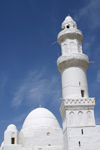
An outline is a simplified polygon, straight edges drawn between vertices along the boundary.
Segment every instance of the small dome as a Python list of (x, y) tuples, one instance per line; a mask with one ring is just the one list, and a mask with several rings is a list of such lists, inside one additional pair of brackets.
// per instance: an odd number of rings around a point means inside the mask
[(16, 126), (14, 124), (10, 124), (7, 128), (7, 130), (17, 130)]
[(72, 18), (72, 17), (68, 15), (65, 19), (62, 24), (62, 29), (65, 29), (66, 27), (69, 28), (70, 26), (74, 28), (75, 27), (77, 27), (76, 23)]
[(1, 148), (5, 147), (4, 146), (4, 140), (1, 145)]
[(31, 127), (56, 127), (60, 128), (59, 124), (55, 116), (48, 110), (44, 108), (38, 108), (36, 109), (29, 113), (29, 114), (25, 120), (23, 125), (22, 129), (25, 129)]

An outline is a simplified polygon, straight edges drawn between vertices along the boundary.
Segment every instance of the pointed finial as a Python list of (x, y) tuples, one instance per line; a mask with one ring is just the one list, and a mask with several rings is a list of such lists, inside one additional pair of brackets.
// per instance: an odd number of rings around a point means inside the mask
[(41, 108), (41, 105), (39, 105), (39, 108)]

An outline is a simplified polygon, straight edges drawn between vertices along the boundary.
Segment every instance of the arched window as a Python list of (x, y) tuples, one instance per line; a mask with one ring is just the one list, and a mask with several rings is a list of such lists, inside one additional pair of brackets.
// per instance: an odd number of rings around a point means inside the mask
[(12, 132), (11, 137), (11, 144), (15, 144), (15, 134), (16, 133)]

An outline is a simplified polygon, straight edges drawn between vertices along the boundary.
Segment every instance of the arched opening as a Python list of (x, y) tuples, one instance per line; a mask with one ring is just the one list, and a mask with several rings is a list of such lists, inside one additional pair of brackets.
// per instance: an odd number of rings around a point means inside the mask
[(65, 26), (63, 26), (62, 29), (63, 31), (65, 28)]
[(11, 144), (15, 144), (15, 138), (13, 138), (15, 137), (11, 138)]
[(67, 29), (70, 28), (70, 25), (67, 25), (66, 27)]

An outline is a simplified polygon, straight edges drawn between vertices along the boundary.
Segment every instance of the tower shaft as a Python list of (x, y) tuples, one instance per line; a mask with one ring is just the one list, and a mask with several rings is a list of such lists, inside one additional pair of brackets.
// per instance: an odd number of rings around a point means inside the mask
[(67, 16), (62, 24), (62, 30), (58, 35), (58, 42), (61, 46), (61, 51), (62, 55), (58, 58), (57, 62), (57, 66), (60, 73), (61, 73), (62, 89), (62, 103), (60, 109), (61, 114), (63, 122), (63, 131), (65, 131), (67, 127), (72, 127), (91, 126), (95, 126), (94, 111), (95, 99), (93, 98), (89, 98), (86, 71), (88, 68), (89, 64), (89, 60), (87, 55), (83, 54), (82, 49), (82, 45), (83, 37), (82, 32), (78, 29), (75, 21), (69, 16)]

